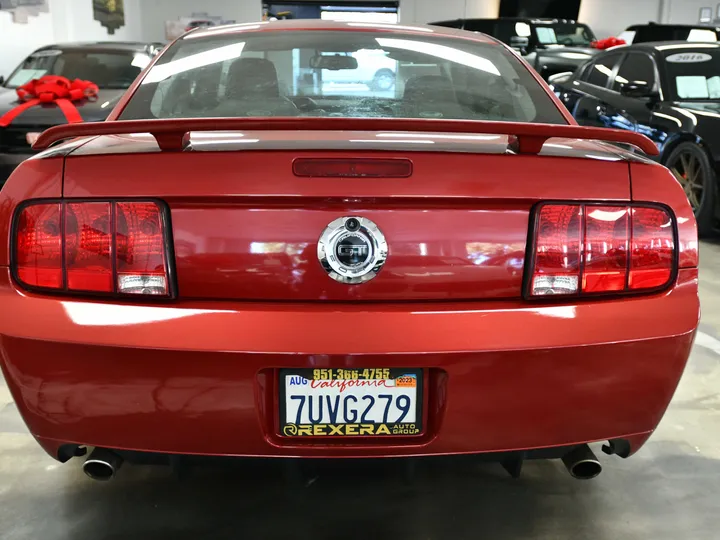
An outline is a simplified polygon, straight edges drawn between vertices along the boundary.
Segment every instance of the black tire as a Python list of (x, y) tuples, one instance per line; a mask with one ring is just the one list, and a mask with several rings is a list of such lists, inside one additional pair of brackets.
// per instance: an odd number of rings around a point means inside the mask
[(376, 72), (370, 85), (371, 89), (375, 91), (389, 91), (394, 87), (395, 83), (395, 74), (392, 70), (388, 69), (381, 69)]
[(682, 142), (672, 149), (664, 163), (671, 171), (683, 188), (693, 209), (698, 225), (699, 235), (709, 235), (715, 227), (715, 216), (718, 200), (717, 178), (712, 162), (703, 148), (693, 142)]

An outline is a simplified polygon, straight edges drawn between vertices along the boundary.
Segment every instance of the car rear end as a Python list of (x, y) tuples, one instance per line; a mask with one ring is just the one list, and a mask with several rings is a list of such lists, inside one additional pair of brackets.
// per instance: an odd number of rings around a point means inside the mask
[[(107, 123), (110, 135), (79, 139), (25, 162), (1, 194), (0, 294), (5, 314), (0, 325), (3, 370), (17, 404), (33, 435), (52, 456), (65, 460), (90, 445), (119, 456), (128, 451), (176, 454), (291, 457), (365, 457), (492, 453), (516, 456), (561, 457), (592, 441), (611, 441), (610, 450), (625, 456), (637, 451), (660, 421), (688, 358), (698, 320), (696, 231), (692, 212), (681, 189), (667, 170), (607, 145), (580, 139), (614, 135), (566, 125), (558, 109), (557, 125), (381, 119), (308, 118), (219, 121), (161, 120)], [(407, 50), (417, 50), (427, 37), (414, 34), (395, 36)], [(546, 89), (535, 83), (546, 96), (543, 107), (557, 107)]]

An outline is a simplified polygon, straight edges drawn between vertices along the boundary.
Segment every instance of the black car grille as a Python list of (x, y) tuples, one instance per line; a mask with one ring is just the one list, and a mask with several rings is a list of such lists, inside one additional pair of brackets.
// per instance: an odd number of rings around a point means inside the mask
[(0, 152), (5, 153), (21, 153), (23, 154), (32, 152), (31, 146), (27, 141), (27, 133), (39, 133), (44, 131), (45, 127), (35, 126), (25, 126), (17, 127), (11, 125), (5, 128), (0, 128)]

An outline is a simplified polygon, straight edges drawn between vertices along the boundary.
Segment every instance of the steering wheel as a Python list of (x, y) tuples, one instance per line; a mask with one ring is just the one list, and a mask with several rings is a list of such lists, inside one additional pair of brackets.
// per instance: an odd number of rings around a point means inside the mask
[(571, 46), (575, 44), (571, 38), (566, 38), (564, 39), (559, 41), (560, 45)]

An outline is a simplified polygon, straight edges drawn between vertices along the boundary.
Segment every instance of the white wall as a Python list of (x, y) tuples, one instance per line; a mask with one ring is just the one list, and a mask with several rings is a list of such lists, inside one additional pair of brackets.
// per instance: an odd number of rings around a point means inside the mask
[(97, 40), (110, 41), (141, 40), (140, 3), (153, 0), (124, 0), (125, 14), (125, 24), (112, 35), (93, 18), (92, 4), (91, 0), (49, 0), (49, 13), (41, 13), (36, 17), (30, 17), (27, 24), (15, 23), (11, 14), (7, 12), (0, 12), (0, 74), (7, 77), (22, 60), (39, 47), (54, 43), (72, 41), (90, 41)]
[(92, 2), (84, 0), (51, 0), (50, 7), (55, 29), (55, 38), (56, 42), (71, 41), (137, 41), (141, 40), (140, 23), (140, 3), (144, 0), (124, 0), (125, 25), (117, 30), (111, 36), (99, 21), (94, 20)]
[(260, 20), (262, 15), (261, 0), (135, 0), (140, 3), (141, 33), (144, 40), (155, 41), (165, 41), (165, 21), (190, 16), (194, 13), (205, 12), (212, 16), (221, 16), (227, 20), (234, 20), (238, 23), (256, 21)]
[(578, 20), (587, 24), (591, 27), (599, 39), (617, 35), (630, 25), (646, 23), (650, 21), (659, 21), (661, 4), (661, 0), (582, 0)]
[(401, 23), (412, 24), (410, 23), (423, 24), (430, 22), (463, 18), (493, 18), (498, 16), (500, 0), (400, 0), (399, 14)]
[(5, 12), (0, 12), (0, 67), (0, 75), (7, 77), (21, 61), (33, 50), (41, 46), (54, 42), (54, 32), (53, 19), (51, 13), (42, 13), (35, 17), (30, 17), (27, 24), (14, 23), (12, 14)]
[(700, 8), (709, 7), (712, 9), (712, 17), (716, 17), (718, 0), (665, 0), (667, 5), (666, 9), (669, 22), (680, 24), (698, 24), (699, 18)]

